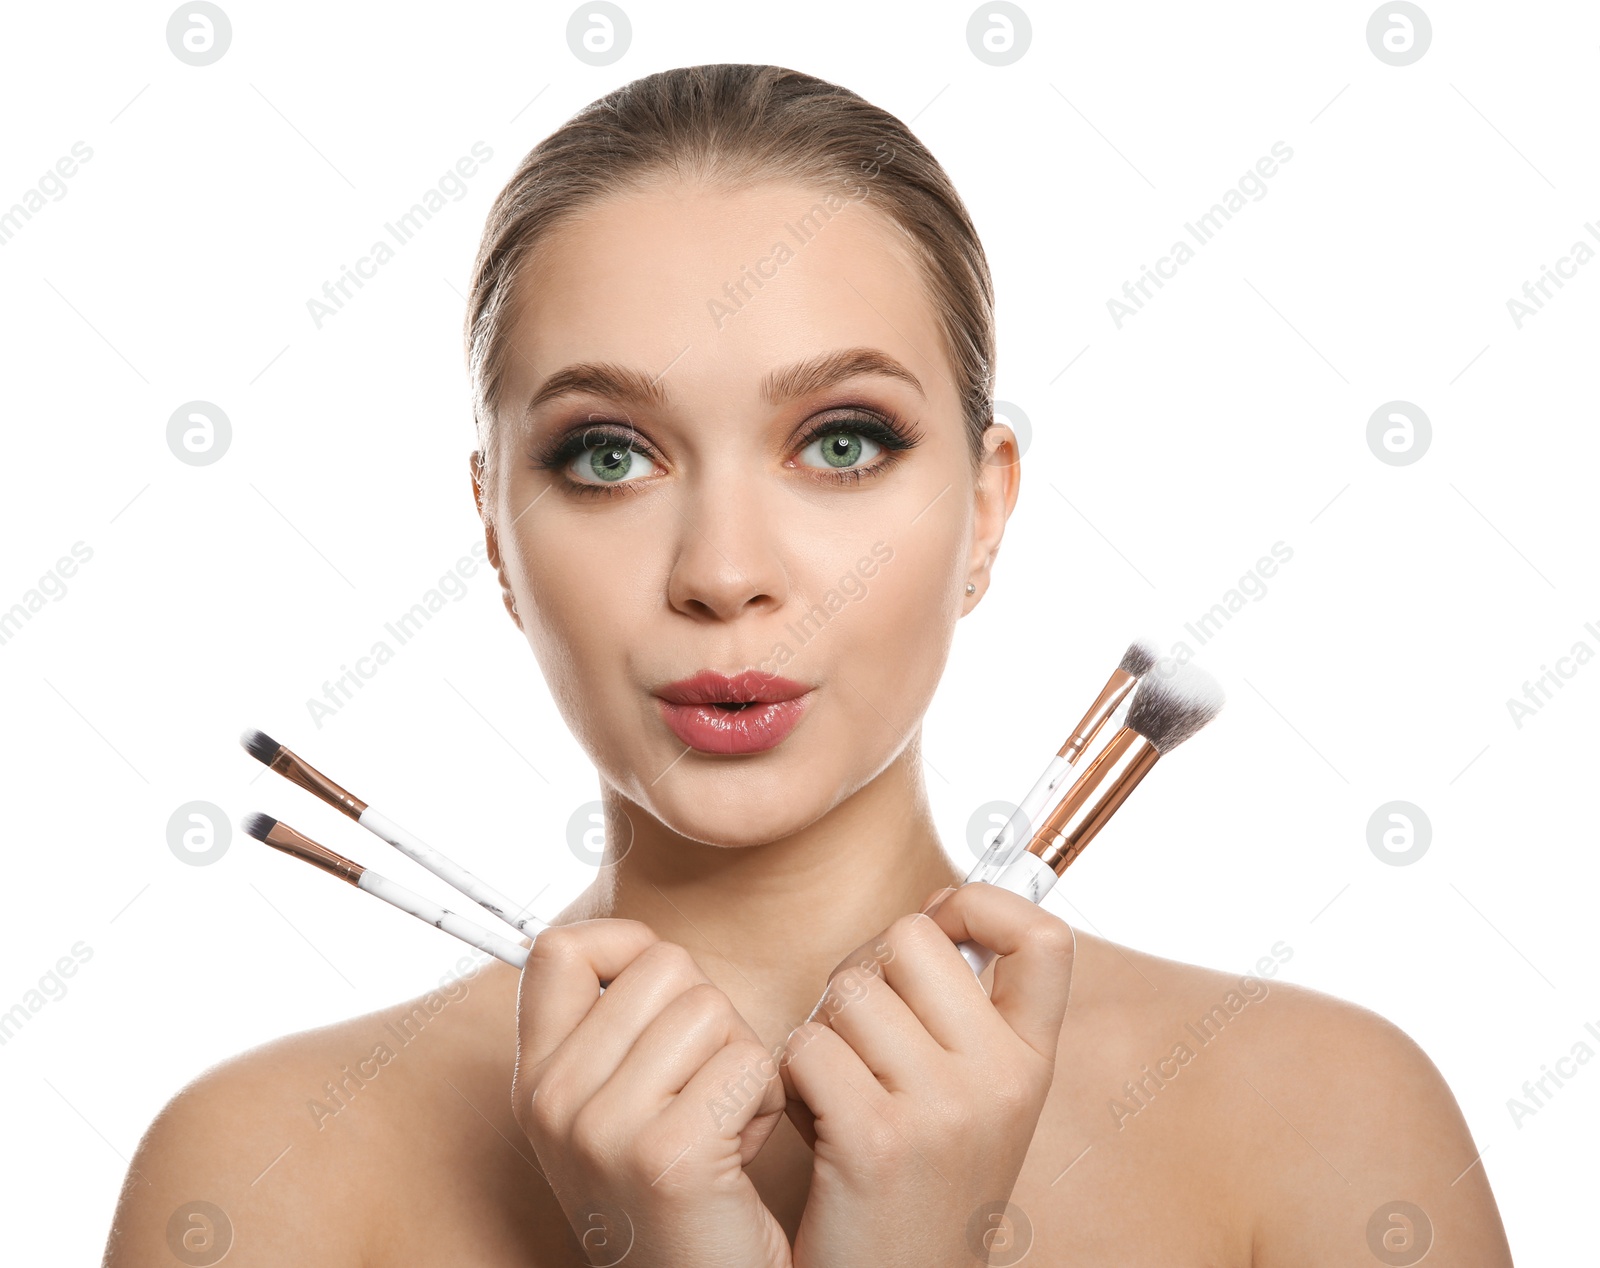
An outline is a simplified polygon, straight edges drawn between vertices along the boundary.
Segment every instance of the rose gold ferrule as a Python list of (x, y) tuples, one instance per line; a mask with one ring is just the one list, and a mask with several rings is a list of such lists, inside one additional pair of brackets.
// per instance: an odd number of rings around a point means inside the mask
[(1059, 756), (1072, 763), (1093, 740), (1110, 715), (1137, 684), (1138, 678), (1119, 667), (1112, 672), (1100, 694), (1058, 752)]
[(292, 782), (307, 790), (353, 819), (359, 820), (367, 805), (303, 760), (286, 747), (281, 747), (269, 766)]
[(358, 884), (365, 868), (306, 837), (279, 820), (266, 835), (265, 842), (277, 849), (311, 864), (354, 885)]
[(1147, 738), (1124, 726), (1094, 759), (1035, 834), (1027, 848), (1060, 876), (1097, 834), (1158, 759), (1159, 751)]

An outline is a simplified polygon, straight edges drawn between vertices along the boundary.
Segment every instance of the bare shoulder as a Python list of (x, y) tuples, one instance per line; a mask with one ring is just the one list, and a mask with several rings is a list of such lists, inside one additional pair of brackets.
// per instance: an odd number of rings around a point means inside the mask
[(1073, 1039), (1064, 1027), (1062, 1057), (1095, 1087), (1081, 1106), (1088, 1133), (1142, 1170), (1167, 1168), (1190, 1177), (1185, 1192), (1203, 1191), (1208, 1210), (1232, 1213), (1225, 1240), (1238, 1245), (1240, 1261), (1262, 1267), (1360, 1262), (1415, 1262), (1429, 1249), (1448, 1263), (1509, 1265), (1503, 1228), (1474, 1142), (1456, 1101), (1434, 1062), (1403, 1030), (1367, 1008), (1279, 978), (1293, 950), (1278, 942), (1242, 974), (1201, 968), (1126, 948), (1081, 932), (1069, 1022), (1077, 1015), (1085, 1036)]
[(277, 1039), (222, 1062), (201, 1074), (174, 1095), (148, 1128), (131, 1161), (106, 1247), (106, 1268), (216, 1261), (226, 1252), (229, 1265), (313, 1262), (334, 1267), (386, 1258), (384, 1244), (395, 1228), (394, 1210), (426, 1201), (430, 1167), (473, 1166), (472, 1151), (487, 1151), (498, 1122), (509, 1122), (509, 1085), (515, 1038), (507, 1019), (503, 1045), (485, 1041), (484, 1027), (495, 1028), (504, 1005), (486, 997), (504, 993), (486, 970), (474, 981), (454, 980), (410, 1001), (339, 1023)]

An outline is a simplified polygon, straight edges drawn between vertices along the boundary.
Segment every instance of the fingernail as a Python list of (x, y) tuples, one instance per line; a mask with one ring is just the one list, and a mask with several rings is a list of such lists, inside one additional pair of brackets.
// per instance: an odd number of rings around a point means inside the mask
[(922, 909), (920, 914), (928, 914), (936, 907), (949, 895), (955, 892), (955, 887), (946, 887), (932, 895)]

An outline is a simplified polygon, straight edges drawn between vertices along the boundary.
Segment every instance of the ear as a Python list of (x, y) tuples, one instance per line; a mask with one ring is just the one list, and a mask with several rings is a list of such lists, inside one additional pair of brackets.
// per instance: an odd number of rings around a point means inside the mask
[(983, 454), (977, 472), (974, 532), (966, 579), (977, 586), (975, 594), (964, 596), (965, 610), (970, 610), (983, 595), (989, 582), (992, 565), (998, 553), (1006, 524), (1017, 500), (1020, 484), (1020, 455), (1015, 434), (1008, 424), (992, 420), (983, 433)]
[(502, 592), (503, 604), (517, 628), (522, 629), (520, 617), (516, 609), (514, 596), (506, 578), (492, 515), (485, 514), (485, 500), (483, 458), (481, 451), (472, 451), (469, 462), (475, 506), (484, 526), (487, 561), (496, 571)]

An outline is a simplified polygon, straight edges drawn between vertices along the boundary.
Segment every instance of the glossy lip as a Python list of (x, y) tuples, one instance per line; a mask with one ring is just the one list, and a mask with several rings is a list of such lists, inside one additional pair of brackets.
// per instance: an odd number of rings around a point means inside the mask
[[(665, 723), (683, 743), (703, 753), (722, 755), (738, 755), (765, 751), (778, 745), (789, 735), (809, 705), (812, 689), (803, 683), (750, 669), (730, 676), (713, 670), (703, 670), (691, 676), (655, 689), (658, 707)], [(719, 708), (719, 704), (747, 704), (742, 710)]]
[(752, 705), (740, 710), (728, 710), (713, 704), (679, 704), (658, 698), (658, 707), (666, 724), (685, 745), (707, 754), (736, 755), (762, 752), (777, 746), (790, 734), (810, 702), (811, 694), (808, 690), (804, 695), (784, 700)]
[(738, 703), (770, 704), (797, 699), (811, 690), (808, 685), (776, 675), (748, 669), (731, 676), (709, 669), (704, 669), (691, 676), (656, 688), (653, 693), (664, 701), (678, 705), (708, 705)]

